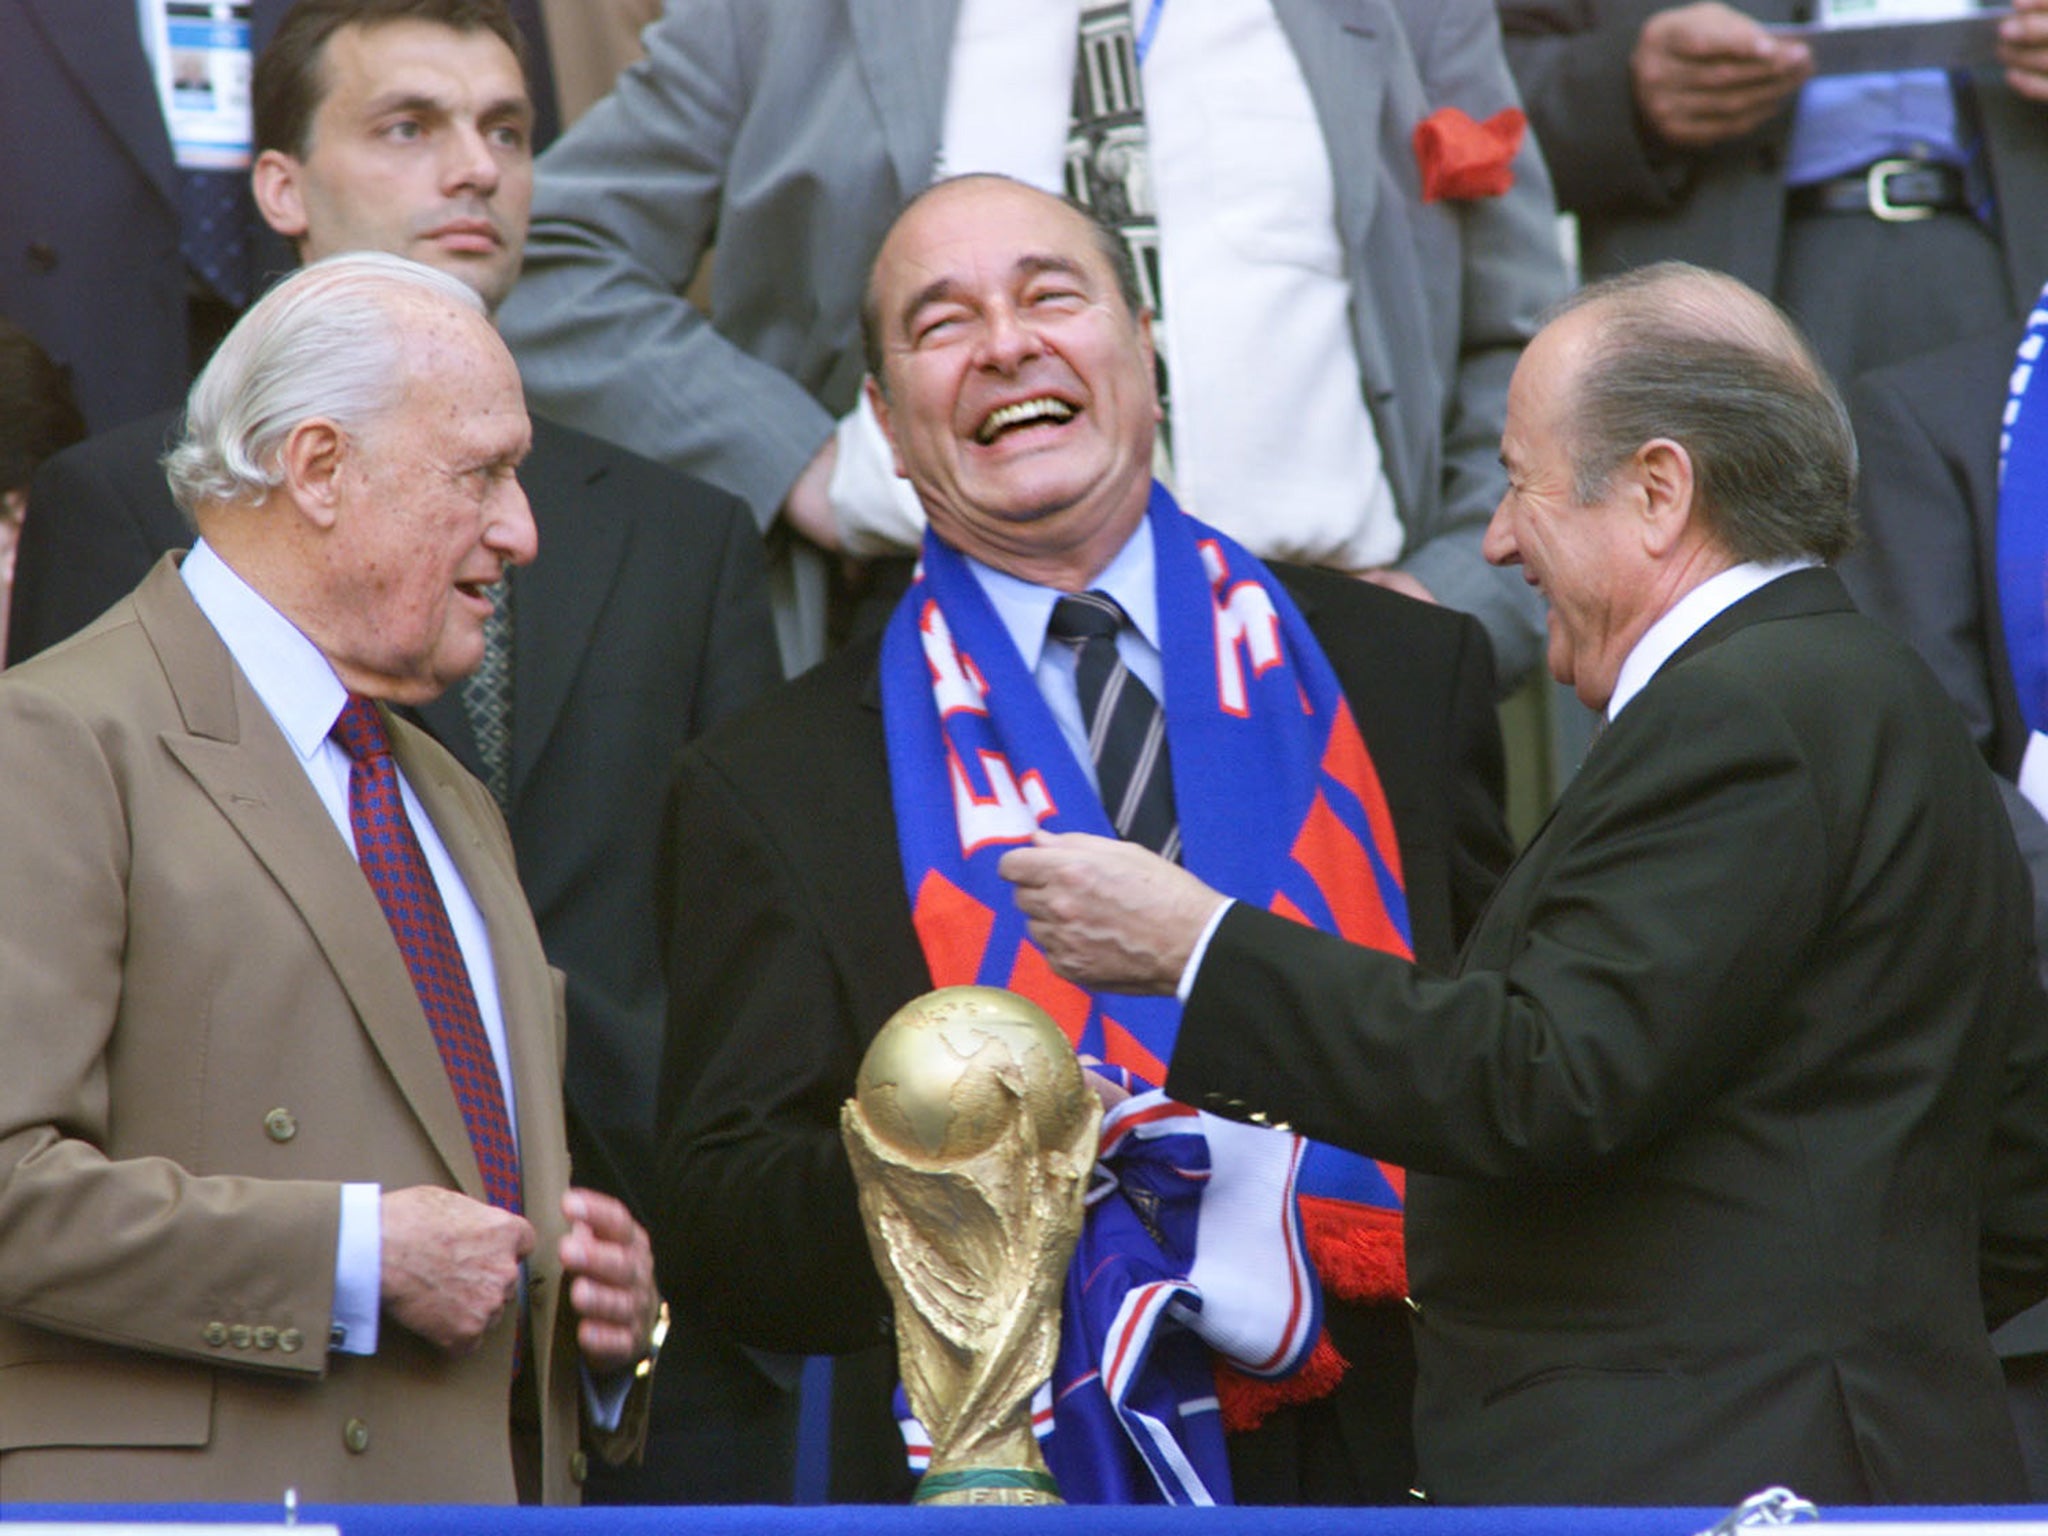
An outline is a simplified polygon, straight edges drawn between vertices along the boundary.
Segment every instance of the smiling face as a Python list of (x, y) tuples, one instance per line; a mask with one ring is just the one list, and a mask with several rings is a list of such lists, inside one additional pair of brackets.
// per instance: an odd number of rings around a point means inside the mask
[(483, 317), (444, 305), (413, 305), (401, 313), (408, 366), (405, 390), (393, 409), (344, 443), (334, 486), (333, 517), (321, 544), (317, 611), (299, 620), (351, 690), (404, 703), (424, 702), (476, 668), (483, 656), (483, 622), (492, 609), (487, 589), (508, 566), (533, 559), (538, 538), (515, 471), (531, 440), (519, 377), (507, 350)]
[(912, 481), (936, 534), (954, 548), (1025, 579), (1072, 590), (1085, 586), (1119, 550), (1146, 511), (1158, 412), (1149, 324), (1125, 305), (1114, 270), (1086, 219), (1054, 198), (1020, 184), (974, 177), (929, 193), (898, 221), (878, 256), (871, 295), (882, 357), (880, 380), (870, 397), (894, 448), (898, 472)]
[(296, 242), (305, 261), (365, 248), (406, 256), (451, 273), (477, 291), (494, 309), (518, 278), (533, 191), (532, 110), (518, 60), (502, 39), (488, 30), (460, 31), (432, 22), (403, 19), (341, 28), (326, 43), (319, 66), (324, 92), (315, 111), (304, 159), (271, 148), (258, 157), (253, 183), (259, 205), (271, 227)]
[(1570, 417), (1577, 374), (1593, 336), (1594, 311), (1572, 311), (1538, 334), (1524, 352), (1511, 381), (1501, 453), (1509, 484), (1488, 528), (1483, 547), (1487, 559), (1497, 565), (1519, 564), (1548, 601), (1548, 669), (1591, 709), (1604, 710), (1628, 652), (1655, 617), (1653, 574), (1645, 546), (1644, 495), (1628, 464), (1615, 469), (1602, 496), (1583, 504), (1577, 497), (1571, 451)]

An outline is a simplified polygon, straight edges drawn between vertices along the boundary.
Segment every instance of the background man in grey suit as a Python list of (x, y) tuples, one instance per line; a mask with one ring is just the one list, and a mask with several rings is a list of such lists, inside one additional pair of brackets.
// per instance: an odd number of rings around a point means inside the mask
[[(497, 632), (499, 694), (454, 688), (419, 711), (434, 735), (497, 793), (512, 833), (521, 879), (552, 961), (568, 975), (570, 1138), (579, 1178), (641, 1207), (651, 1154), (653, 1087), (667, 1002), (655, 895), (668, 767), (686, 740), (753, 700), (777, 679), (757, 538), (737, 500), (594, 437), (536, 418), (533, 451), (519, 469), (546, 553), (509, 579), (509, 623)], [(258, 64), (258, 205), (308, 260), (364, 246), (411, 255), (457, 276), (494, 304), (516, 281), (532, 182), (527, 103), (509, 20), (496, 0), (307, 0), (293, 7)], [(25, 655), (80, 628), (128, 588), (163, 550), (190, 542), (154, 462), (171, 423), (159, 417), (104, 436), (45, 466), (33, 495), (47, 515), (24, 532), (13, 640)], [(677, 1317), (658, 1382), (646, 1464), (594, 1472), (593, 1497), (732, 1502), (786, 1498), (794, 1456), (794, 1392), (738, 1350)]]
[(2048, 183), (2048, 0), (2015, 0), (2016, 15), (2001, 27), (2000, 70), (1816, 76), (1806, 44), (1770, 33), (1769, 25), (1816, 19), (1814, 0), (1749, 0), (1737, 7), (1710, 0), (1675, 6), (1660, 0), (1499, 0), (1510, 60), (1565, 209), (1578, 213), (1584, 269), (1593, 278), (1661, 259), (1682, 259), (1729, 272), (1783, 304), (1808, 334), (1827, 369), (1840, 380), (2024, 315), (2048, 266), (2048, 236), (2038, 215)]
[[(1493, 453), (1508, 374), (1541, 306), (1563, 291), (1545, 171), (1525, 143), (1506, 193), (1428, 199), (1412, 139), (1420, 122), (1449, 107), (1483, 120), (1516, 101), (1485, 0), (1278, 0), (1164, 9), (1155, 30), (1096, 2), (1019, 7), (968, 0), (681, 0), (646, 34), (650, 54), (543, 159), (527, 273), (500, 316), (538, 406), (739, 492), (771, 535), (867, 554), (915, 542), (871, 419), (859, 413), (858, 303), (869, 265), (896, 210), (939, 175), (990, 169), (1088, 196), (1069, 137), (1077, 58), (1117, 81), (1118, 132), (1149, 136), (1151, 173), (1120, 185), (1143, 212), (1156, 188), (1156, 238), (1143, 248), (1183, 436), (1174, 482), (1185, 503), (1265, 556), (1364, 570), (1481, 618), (1506, 685), (1537, 658), (1537, 607), (1524, 587), (1483, 564), (1478, 540), (1501, 481)], [(792, 565), (776, 597), (785, 665), (795, 671), (822, 654), (822, 562)], [(1215, 320), (1202, 285), (1224, 260), (1240, 263), (1230, 291), (1275, 295), (1260, 319)], [(716, 272), (708, 315), (682, 296), (715, 238)]]
[(1491, 557), (1523, 568), (1551, 602), (1550, 670), (1611, 722), (1549, 822), (1503, 879), (1450, 981), (1236, 903), (1130, 845), (1070, 835), (1005, 859), (1046, 955), (1070, 980), (1188, 998), (1167, 1089), (1217, 1113), (1275, 1120), (1410, 1167), (1408, 1237), (1418, 1356), (1417, 1447), (1425, 1490), (1454, 1503), (1728, 1503), (1775, 1482), (1833, 1502), (2003, 1502), (2025, 1490), (1986, 1322), (2034, 1301), (2048, 1282), (2048, 1003), (2035, 972), (2026, 877), (1988, 773), (1935, 680), (1905, 646), (1856, 613), (1825, 560), (1848, 542), (1854, 449), (1845, 412), (1795, 331), (1751, 289), (1700, 269), (1656, 267), (1590, 288), (1533, 342), (1516, 373), (1502, 448), (1511, 483), (1487, 538)]
[[(472, 292), (445, 275), (379, 253), (311, 268), (251, 310), (198, 381), (172, 474), (203, 539), (181, 562), (168, 559), (89, 636), (0, 677), (0, 884), (0, 1051), (9, 1063), (0, 1104), (0, 1499), (274, 1499), (281, 1471), (308, 1498), (335, 1500), (573, 1501), (578, 1480), (579, 1359), (601, 1378), (646, 1358), (657, 1305), (647, 1236), (618, 1200), (570, 1187), (561, 1111), (559, 998), (518, 887), (502, 822), (479, 784), (388, 706), (427, 700), (478, 664), (490, 583), (534, 554), (535, 532), (514, 472), (531, 439), (516, 370)], [(391, 848), (411, 849), (403, 901), (373, 871)], [(602, 1421), (618, 1429), (626, 1401), (608, 1390)]]

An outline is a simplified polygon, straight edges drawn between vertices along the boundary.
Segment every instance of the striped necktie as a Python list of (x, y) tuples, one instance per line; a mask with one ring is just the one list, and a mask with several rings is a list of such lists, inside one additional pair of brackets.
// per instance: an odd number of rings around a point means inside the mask
[(1118, 603), (1102, 592), (1062, 596), (1054, 606), (1047, 635), (1076, 651), (1076, 685), (1103, 806), (1118, 835), (1177, 861), (1180, 850), (1163, 711), (1156, 698), (1126, 666), (1117, 648), (1116, 635), (1129, 621)]

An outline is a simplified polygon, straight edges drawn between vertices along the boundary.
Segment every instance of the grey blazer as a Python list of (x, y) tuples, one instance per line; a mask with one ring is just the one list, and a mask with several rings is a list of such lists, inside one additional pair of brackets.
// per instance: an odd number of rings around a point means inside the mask
[[(677, 0), (647, 33), (648, 55), (543, 158), (524, 279), (498, 315), (537, 408), (742, 494), (765, 529), (797, 476), (853, 402), (863, 369), (857, 309), (871, 259), (900, 204), (933, 179), (956, 0)], [(1542, 307), (1563, 292), (1548, 176), (1532, 143), (1523, 146), (1512, 192), (1480, 201), (1423, 203), (1411, 138), (1418, 120), (1448, 105), (1482, 118), (1516, 101), (1491, 7), (1479, 0), (1273, 0), (1323, 125), (1336, 179), (1361, 380), (1408, 537), (1402, 564), (1444, 601), (1482, 618), (1504, 682), (1535, 664), (1542, 627), (1537, 602), (1517, 573), (1487, 568), (1478, 546), (1504, 483), (1496, 459), (1508, 377)], [(714, 238), (718, 248), (710, 314), (680, 297)]]

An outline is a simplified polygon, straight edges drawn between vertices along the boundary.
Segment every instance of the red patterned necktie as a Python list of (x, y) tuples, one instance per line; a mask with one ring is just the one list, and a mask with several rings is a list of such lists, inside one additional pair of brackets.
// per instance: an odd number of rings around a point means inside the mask
[(386, 916), (415, 987), (464, 1118), (491, 1204), (517, 1214), (522, 1208), (520, 1167), (501, 1082), (470, 980), (441, 897), (402, 802), (397, 774), (381, 716), (372, 700), (352, 693), (330, 733), (350, 757), (349, 814), (360, 864)]

